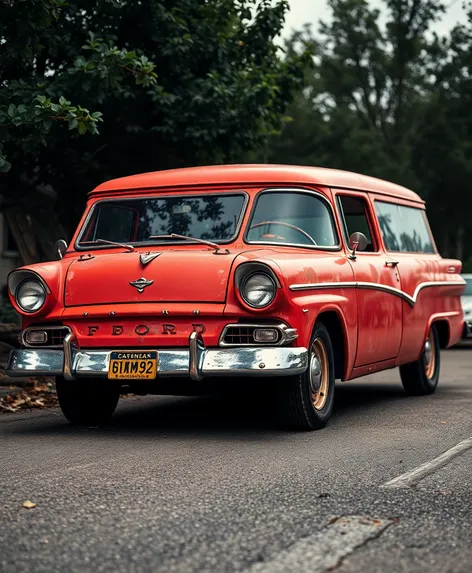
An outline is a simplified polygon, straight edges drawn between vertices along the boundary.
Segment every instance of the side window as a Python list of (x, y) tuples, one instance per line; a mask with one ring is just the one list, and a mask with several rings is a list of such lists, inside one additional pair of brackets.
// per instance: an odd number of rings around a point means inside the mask
[(435, 253), (434, 244), (426, 222), (426, 215), (424, 210), (386, 202), (379, 201), (375, 201), (375, 208), (379, 222), (380, 227), (383, 240), (387, 251), (422, 253), (431, 254)]
[(358, 197), (341, 195), (337, 198), (344, 224), (344, 232), (347, 245), (350, 235), (355, 232), (361, 232), (366, 236), (368, 243), (363, 252), (374, 252), (377, 250), (372, 238), (372, 234), (368, 216), (367, 205), (365, 199)]
[(258, 195), (246, 235), (246, 241), (251, 242), (270, 242), (274, 241), (280, 244), (288, 243), (305, 246), (336, 247), (339, 243), (331, 212), (326, 202), (314, 193), (308, 192), (284, 191), (263, 191)]

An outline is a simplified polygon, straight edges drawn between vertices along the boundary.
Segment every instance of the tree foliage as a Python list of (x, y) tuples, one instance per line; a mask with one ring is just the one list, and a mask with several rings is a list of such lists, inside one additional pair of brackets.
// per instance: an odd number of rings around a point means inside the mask
[(2, 57), (0, 71), (0, 171), (8, 171), (11, 165), (3, 153), (4, 149), (10, 149), (13, 157), (18, 153), (32, 153), (38, 144), (47, 144), (46, 138), (59, 123), (66, 123), (69, 130), (73, 130), (82, 135), (88, 132), (98, 134), (98, 125), (102, 120), (102, 113), (97, 111), (92, 112), (78, 104), (73, 104), (62, 95), (72, 91), (70, 87), (81, 83), (84, 74), (105, 80), (116, 89), (120, 89), (124, 70), (134, 76), (136, 83), (148, 86), (157, 84), (153, 65), (143, 56), (110, 45), (90, 32), (86, 43), (78, 48), (84, 53), (59, 63), (53, 60), (58, 50), (49, 44), (48, 34), (59, 22), (67, 5), (64, 0), (21, 0), (17, 3), (9, 2), (2, 8), (3, 16), (0, 20), (0, 36), (2, 48)]
[(6, 206), (21, 202), (26, 210), (31, 203), (31, 193), (44, 185), (58, 193), (57, 208), (62, 221), (71, 229), (76, 223), (87, 191), (102, 180), (136, 172), (196, 164), (233, 161), (249, 150), (262, 145), (267, 138), (281, 128), (283, 113), (294, 89), (300, 85), (307, 56), (301, 52), (281, 59), (274, 38), (281, 30), (288, 5), (287, 0), (214, 0), (208, 3), (189, 0), (64, 0), (3, 0), (0, 22), (0, 37), (5, 55), (0, 62), (0, 144), (11, 166), (2, 189)]
[(279, 161), (283, 156), (294, 162), (349, 169), (387, 179), (414, 188), (428, 203), (429, 214), (442, 254), (463, 257), (472, 255), (472, 241), (464, 242), (472, 230), (472, 226), (467, 215), (472, 205), (468, 185), (472, 163), (470, 135), (472, 128), (471, 100), (472, 94), (472, 12), (470, 8), (467, 21), (458, 25), (445, 37), (438, 37), (432, 30), (444, 13), (444, 6), (439, 0), (382, 0), (382, 13), (364, 0), (328, 0), (333, 15), (329, 24), (321, 23), (316, 34), (307, 29), (290, 38), (288, 49), (296, 50), (301, 38), (315, 46), (315, 64), (312, 71), (307, 71), (306, 86), (297, 93), (288, 113), (292, 119), (280, 136), (272, 139), (268, 156), (270, 160)]

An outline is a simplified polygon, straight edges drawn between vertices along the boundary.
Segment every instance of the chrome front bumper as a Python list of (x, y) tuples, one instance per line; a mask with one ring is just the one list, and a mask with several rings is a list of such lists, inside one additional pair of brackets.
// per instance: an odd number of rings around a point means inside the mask
[[(255, 348), (251, 347), (207, 349), (199, 333), (193, 332), (189, 338), (189, 347), (176, 349), (158, 349), (158, 377), (171, 377), (184, 376), (197, 381), (207, 377), (232, 375), (267, 376), (284, 376), (302, 373), (308, 368), (308, 350), (303, 347), (273, 347)], [(74, 336), (69, 334), (65, 337), (63, 349), (18, 349), (11, 352), (6, 372), (9, 376), (14, 377), (34, 375), (39, 376), (62, 376), (69, 380), (82, 377), (107, 376), (111, 351), (117, 349), (103, 350), (82, 350), (76, 345)]]

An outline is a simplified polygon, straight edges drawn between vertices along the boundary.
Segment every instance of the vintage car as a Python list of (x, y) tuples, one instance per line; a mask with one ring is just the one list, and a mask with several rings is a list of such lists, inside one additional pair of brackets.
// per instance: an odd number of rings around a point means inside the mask
[(465, 285), (459, 260), (444, 260), (438, 253), (426, 218), (424, 202), (412, 191), (389, 182), (349, 172), (321, 168), (271, 165), (226, 165), (146, 173), (108, 181), (91, 192), (87, 207), (69, 246), (58, 240), (59, 260), (26, 266), (12, 272), (8, 281), (10, 300), (23, 319), (22, 347), (11, 352), (8, 368), (9, 376), (55, 375), (59, 402), (65, 416), (71, 423), (100, 424), (114, 412), (121, 391), (160, 394), (198, 393), (210, 380), (213, 387), (229, 389), (243, 381), (267, 396), (287, 425), (307, 431), (325, 426), (332, 412), (336, 378), (345, 381), (398, 366), (406, 393), (422, 396), (434, 392), (440, 373), (440, 348), (451, 346), (460, 340), (464, 321), (460, 298)]
[(462, 275), (466, 283), (466, 285), (461, 298), (462, 307), (464, 314), (464, 321), (463, 338), (472, 338), (472, 274), (468, 273)]

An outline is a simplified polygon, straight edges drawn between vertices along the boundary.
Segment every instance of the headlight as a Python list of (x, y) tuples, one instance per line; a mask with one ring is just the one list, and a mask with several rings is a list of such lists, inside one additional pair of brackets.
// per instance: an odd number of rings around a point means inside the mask
[(272, 278), (268, 274), (256, 272), (247, 276), (243, 282), (240, 289), (241, 295), (244, 300), (249, 306), (257, 308), (262, 308), (270, 304), (274, 299), (276, 292), (276, 286)]
[(26, 280), (19, 285), (15, 294), (16, 301), (19, 307), (26, 312), (34, 312), (40, 309), (46, 301), (46, 292), (44, 286), (39, 281), (31, 279), (33, 280)]

